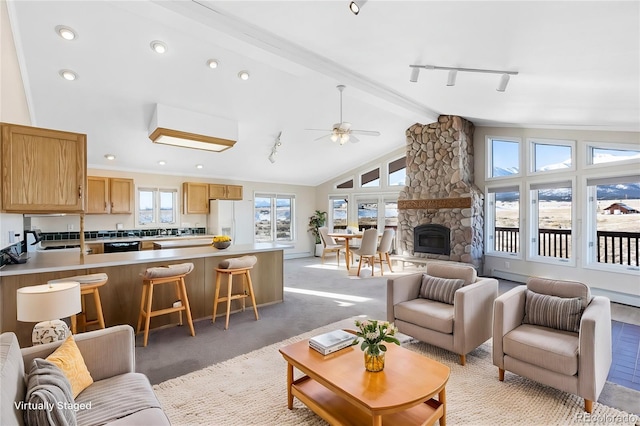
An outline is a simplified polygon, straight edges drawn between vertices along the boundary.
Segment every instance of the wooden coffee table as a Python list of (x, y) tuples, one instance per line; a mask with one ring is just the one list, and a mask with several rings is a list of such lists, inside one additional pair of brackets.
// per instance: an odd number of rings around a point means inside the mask
[[(325, 356), (308, 347), (308, 339), (282, 348), (280, 352), (288, 363), (287, 380), (288, 408), (292, 409), (294, 396), (331, 424), (371, 424), (375, 426), (388, 425), (431, 425), (438, 419), (440, 426), (446, 426), (446, 402), (445, 387), (450, 374), (450, 368), (436, 361), (393, 344), (388, 345), (384, 371), (375, 373), (367, 372), (364, 367), (363, 352), (356, 345)], [(294, 367), (305, 375), (294, 380)], [(432, 399), (437, 393), (438, 399)]]

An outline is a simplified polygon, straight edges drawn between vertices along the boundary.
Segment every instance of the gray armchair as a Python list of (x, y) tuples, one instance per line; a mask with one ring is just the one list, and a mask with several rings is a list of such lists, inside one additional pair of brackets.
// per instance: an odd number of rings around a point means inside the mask
[(600, 394), (607, 379), (612, 357), (610, 301), (606, 297), (598, 296), (592, 297), (588, 286), (580, 282), (530, 278), (525, 286), (519, 286), (505, 293), (496, 299), (494, 307), (493, 342), (493, 364), (499, 368), (499, 380), (504, 382), (505, 370), (566, 392), (578, 395), (585, 399), (585, 411), (592, 413), (594, 403)]
[[(492, 278), (478, 277), (474, 266), (449, 262), (437, 263), (427, 264), (426, 272), (402, 276), (387, 280), (387, 319), (398, 327), (399, 331), (420, 340), (456, 353), (460, 355), (460, 364), (465, 365), (466, 354), (491, 338), (493, 303), (498, 294), (498, 281)], [(450, 292), (451, 298), (450, 303), (428, 298), (428, 293), (423, 292), (425, 274), (432, 277), (444, 278), (448, 281), (455, 279), (462, 280), (458, 289), (443, 290)]]

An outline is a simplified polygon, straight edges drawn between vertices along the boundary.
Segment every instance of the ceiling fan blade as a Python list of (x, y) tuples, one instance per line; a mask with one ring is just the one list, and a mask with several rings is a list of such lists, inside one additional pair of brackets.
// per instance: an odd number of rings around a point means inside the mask
[(324, 135), (313, 140), (314, 141), (323, 140), (325, 139), (330, 140), (330, 137), (333, 135), (331, 134), (326, 134), (328, 135)]
[(353, 134), (357, 134), (371, 136), (380, 136), (381, 133), (379, 131), (359, 130), (351, 130), (350, 133)]
[(330, 132), (333, 130), (327, 129), (317, 129), (307, 128), (303, 130), (319, 131)]
[(352, 134), (350, 134), (349, 137), (349, 141), (352, 143), (359, 143), (357, 142), (361, 141)]

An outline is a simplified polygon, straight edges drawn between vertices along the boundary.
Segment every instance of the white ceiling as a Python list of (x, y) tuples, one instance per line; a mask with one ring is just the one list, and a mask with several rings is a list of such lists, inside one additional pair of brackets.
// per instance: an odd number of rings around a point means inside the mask
[[(8, 1), (9, 13), (34, 126), (88, 133), (88, 167), (254, 181), (316, 185), (405, 145), (404, 131), (415, 122), (431, 123), (441, 114), (460, 115), (479, 125), (634, 131), (640, 130), (640, 3), (636, 1), (531, 1), (369, 1), (357, 17), (348, 10), (348, 1), (67, 1)], [(238, 121), (239, 140), (231, 150), (215, 153), (152, 144), (148, 137), (148, 126), (156, 103)], [(496, 91), (499, 75), (459, 73), (456, 86), (446, 87), (447, 72), (422, 70), (418, 83), (409, 83), (410, 63), (516, 71), (504, 93)], [(324, 134), (306, 128), (329, 128), (340, 119), (338, 84), (345, 84), (343, 116), (356, 129), (381, 131), (381, 137), (360, 137), (360, 143), (341, 145), (327, 141), (313, 141)], [(70, 26), (80, 35), (75, 41), (64, 41), (53, 29), (58, 25)], [(267, 160), (278, 132), (282, 131), (282, 143), (274, 165)], [(150, 50), (151, 40), (162, 40), (170, 47), (164, 56)], [(80, 77), (74, 83), (63, 80), (58, 74), (61, 69), (73, 69)], [(221, 65), (213, 71), (204, 64), (211, 58), (219, 59)], [(251, 78), (244, 82), (236, 77), (240, 70), (250, 70)], [(117, 155), (114, 161), (104, 159), (106, 153)]]

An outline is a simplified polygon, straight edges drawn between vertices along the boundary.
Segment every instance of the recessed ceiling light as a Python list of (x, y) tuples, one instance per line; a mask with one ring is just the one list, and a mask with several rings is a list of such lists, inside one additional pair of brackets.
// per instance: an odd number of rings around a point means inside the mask
[(103, 156), (108, 160), (114, 160), (116, 158), (115, 155), (111, 154), (107, 154)]
[(77, 80), (78, 76), (74, 71), (68, 70), (60, 70), (59, 75), (66, 80), (71, 81)]
[(161, 161), (158, 161), (158, 164), (162, 166), (166, 164), (167, 163), (163, 160), (159, 160)]
[(218, 67), (219, 63), (218, 60), (214, 59), (210, 59), (207, 61), (207, 65), (211, 68), (214, 69)]
[(163, 42), (158, 40), (155, 40), (150, 43), (150, 45), (153, 51), (160, 54), (166, 53), (168, 49), (167, 45)]
[(249, 72), (245, 70), (238, 72), (238, 77), (242, 80), (248, 80), (250, 76)]
[(55, 27), (55, 30), (58, 35), (64, 39), (69, 41), (73, 40), (78, 37), (77, 36), (76, 32), (72, 29), (68, 27), (60, 25)]
[(198, 169), (202, 169), (205, 167), (201, 164), (197, 164), (196, 167)]

